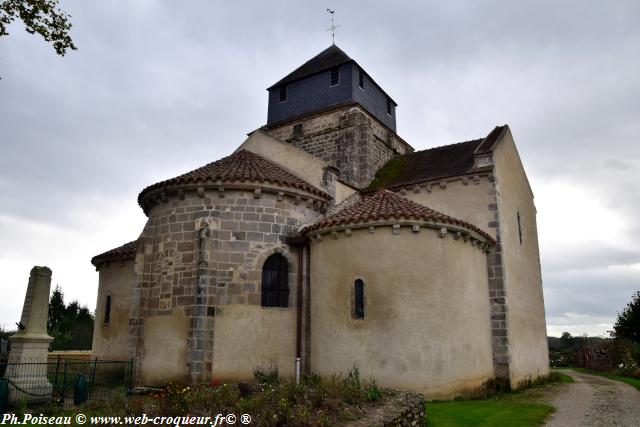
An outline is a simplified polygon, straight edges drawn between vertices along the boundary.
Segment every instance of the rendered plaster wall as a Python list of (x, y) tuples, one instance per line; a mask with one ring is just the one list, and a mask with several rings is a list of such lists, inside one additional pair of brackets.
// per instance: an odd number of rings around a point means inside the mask
[[(236, 312), (233, 306), (261, 306), (260, 288), (262, 266), (267, 257), (277, 252), (289, 260), (290, 282), (289, 308), (283, 311), (295, 313), (296, 257), (284, 242), (286, 237), (294, 234), (301, 224), (319, 216), (313, 204), (288, 195), (226, 189), (222, 195), (213, 190), (185, 192), (183, 200), (174, 195), (150, 210), (149, 219), (139, 240), (135, 269), (129, 347), (137, 361), (137, 369), (143, 373), (142, 380), (148, 385), (166, 382), (167, 378), (182, 379), (188, 374), (191, 382), (207, 381), (215, 374), (238, 374), (237, 370), (227, 372), (223, 366), (214, 362), (214, 349), (230, 335), (239, 343), (251, 342), (254, 336), (262, 336), (273, 328), (283, 331), (294, 326), (277, 309), (262, 312), (263, 322), (256, 324), (256, 331), (238, 329), (232, 323)], [(280, 341), (256, 341), (251, 349), (253, 353), (269, 360), (274, 346), (288, 347), (291, 339), (287, 337)], [(240, 351), (231, 348), (225, 354), (230, 360), (247, 357), (247, 346)], [(199, 305), (196, 295), (200, 287), (203, 292), (203, 302)], [(209, 226), (205, 237), (201, 237), (201, 230), (205, 223)], [(242, 374), (252, 375), (252, 367)], [(175, 353), (167, 356), (168, 351)]]
[[(498, 202), (504, 276), (507, 300), (507, 316), (508, 338), (510, 349), (510, 365), (511, 387), (518, 388), (529, 380), (549, 374), (545, 316), (536, 221), (536, 212), (531, 189), (511, 134), (509, 131), (497, 145), (494, 151), (495, 170), (498, 193)], [(520, 240), (518, 226), (518, 212), (522, 233), (522, 244)]]
[(487, 174), (478, 176), (478, 180), (474, 180), (472, 175), (465, 180), (461, 177), (453, 178), (448, 181), (442, 181), (420, 184), (417, 190), (413, 187), (403, 190), (402, 194), (410, 200), (451, 216), (468, 222), (476, 226), (495, 238), (496, 234), (494, 229), (490, 227), (490, 222), (494, 220), (495, 205), (490, 206), (495, 197), (492, 193), (493, 187)]
[[(311, 370), (322, 375), (344, 372), (356, 365), (363, 377), (374, 377), (381, 386), (412, 390), (433, 397), (449, 397), (457, 393), (479, 388), (494, 375), (493, 367), (486, 255), (481, 249), (451, 235), (441, 238), (436, 230), (423, 228), (417, 234), (409, 227), (402, 227), (399, 234), (393, 234), (391, 226), (376, 227), (373, 235), (367, 228), (353, 230), (350, 238), (340, 232), (337, 239), (327, 235), (311, 244)], [(358, 277), (365, 282), (365, 319), (352, 319), (352, 290)]]
[[(250, 305), (242, 305), (238, 304), (225, 306), (216, 318), (214, 340), (213, 377), (228, 380), (253, 380), (253, 370), (257, 367), (277, 366), (279, 373), (282, 377), (295, 376), (296, 340), (296, 313), (295, 298), (291, 298), (295, 301), (288, 308), (262, 307), (258, 304)], [(290, 281), (290, 290), (295, 291), (296, 283)]]
[(321, 189), (330, 194), (334, 197), (334, 203), (338, 204), (355, 192), (355, 189), (334, 179), (330, 179), (327, 173), (328, 163), (288, 143), (283, 142), (268, 134), (258, 129), (250, 135), (238, 149), (244, 149), (260, 155), (274, 162), (319, 189)]
[(497, 194), (497, 185), (495, 177), (492, 173), (485, 172), (481, 174), (451, 178), (437, 182), (421, 184), (417, 187), (401, 189), (400, 192), (412, 200), (457, 218), (462, 219), (484, 230), (497, 240), (497, 244), (493, 247), (487, 257), (488, 271), (489, 300), (491, 307), (491, 318), (494, 368), (497, 385), (508, 388), (510, 380), (510, 356), (507, 319), (508, 300), (504, 282), (502, 260), (502, 245), (499, 233), (500, 224), (499, 220)]
[(278, 164), (319, 189), (323, 189), (323, 170), (328, 164), (318, 158), (287, 143), (285, 143), (262, 131), (258, 130), (250, 135), (236, 151), (244, 149), (262, 156)]
[[(121, 261), (113, 261), (99, 265), (99, 282), (95, 316), (94, 330), (91, 357), (102, 359), (117, 360), (124, 360), (128, 358), (127, 346), (129, 315), (131, 300), (131, 291), (133, 276), (134, 260), (125, 260)], [(106, 296), (111, 296), (110, 318), (108, 323), (104, 323)]]
[(355, 193), (357, 191), (352, 187), (339, 181), (335, 181), (335, 197), (334, 197), (336, 205), (342, 202)]
[(189, 380), (189, 372), (187, 368), (189, 353), (189, 348), (187, 344), (189, 339), (189, 328), (190, 318), (185, 314), (185, 310), (177, 310), (167, 316), (151, 316), (146, 319), (144, 339), (143, 343), (144, 361), (141, 366), (139, 381), (146, 385), (163, 387), (170, 381), (186, 384)]

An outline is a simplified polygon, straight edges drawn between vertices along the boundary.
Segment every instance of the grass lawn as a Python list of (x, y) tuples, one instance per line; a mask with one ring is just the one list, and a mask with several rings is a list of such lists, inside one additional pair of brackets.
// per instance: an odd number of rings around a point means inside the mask
[(490, 398), (479, 400), (432, 402), (426, 404), (426, 426), (433, 427), (448, 427), (469, 426), (492, 427), (530, 427), (543, 425), (555, 408), (549, 403), (562, 383), (571, 383), (575, 381), (571, 376), (552, 371), (553, 382), (536, 386), (516, 392), (501, 393)]
[[(557, 372), (557, 373), (559, 377), (559, 381), (563, 383), (573, 383), (576, 381), (570, 375), (562, 374), (564, 373)], [(552, 369), (552, 371), (556, 371), (554, 370)]]
[(640, 379), (625, 376), (617, 375), (612, 374), (604, 372), (590, 370), (585, 368), (574, 367), (572, 368), (568, 368), (580, 372), (600, 376), (605, 377), (609, 379), (620, 381), (631, 385), (640, 391)]
[(426, 408), (427, 419), (426, 426), (442, 427), (473, 426), (499, 427), (506, 426), (540, 426), (554, 410), (551, 405), (541, 403), (523, 402), (506, 400), (499, 398), (483, 400), (427, 403)]

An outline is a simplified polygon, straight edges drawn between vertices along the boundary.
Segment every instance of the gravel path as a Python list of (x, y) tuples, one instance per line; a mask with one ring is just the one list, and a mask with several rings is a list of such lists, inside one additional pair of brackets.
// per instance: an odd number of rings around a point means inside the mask
[(573, 377), (576, 383), (568, 384), (564, 391), (555, 396), (551, 403), (557, 409), (546, 425), (553, 427), (593, 426), (640, 426), (640, 391), (627, 384), (597, 376), (572, 371), (561, 371)]

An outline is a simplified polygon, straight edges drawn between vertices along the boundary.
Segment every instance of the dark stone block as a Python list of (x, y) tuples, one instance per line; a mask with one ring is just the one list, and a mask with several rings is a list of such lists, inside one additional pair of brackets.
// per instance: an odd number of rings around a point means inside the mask
[(266, 214), (261, 214), (261, 218), (259, 219), (263, 222), (266, 222), (271, 223), (275, 222), (275, 218), (274, 215)]
[(231, 233), (234, 239), (237, 240), (245, 240), (246, 238), (246, 232), (242, 231), (237, 231)]
[(244, 212), (242, 218), (245, 221), (259, 221), (260, 219), (260, 218), (259, 214), (255, 213), (252, 213)]

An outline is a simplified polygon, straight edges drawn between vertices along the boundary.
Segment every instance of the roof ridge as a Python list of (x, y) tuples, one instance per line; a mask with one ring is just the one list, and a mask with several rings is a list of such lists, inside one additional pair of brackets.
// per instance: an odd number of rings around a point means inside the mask
[(490, 146), (507, 126), (496, 126), (486, 137), (432, 147), (393, 157), (377, 170), (374, 178), (369, 185), (369, 188), (377, 188), (381, 187), (392, 188), (409, 185), (414, 185), (421, 182), (432, 181), (480, 172), (476, 165), (475, 159), (477, 154), (484, 154), (483, 147)]
[(407, 155), (424, 152), (434, 150), (452, 147), (470, 143), (483, 141), (486, 138), (479, 138), (475, 139), (463, 141), (462, 141), (449, 144), (439, 145), (441, 146), (430, 147), (422, 150), (418, 150), (416, 151), (403, 154), (403, 155)]
[[(509, 126), (507, 124), (495, 126), (493, 130), (488, 134), (476, 148), (474, 151), (474, 154), (485, 154), (491, 151), (498, 140), (506, 130)], [(485, 144), (487, 145), (485, 148)]]
[(334, 44), (332, 44), (299, 66), (272, 85), (266, 89), (269, 90), (283, 84), (287, 84), (318, 73), (334, 67), (354, 60), (339, 47)]

